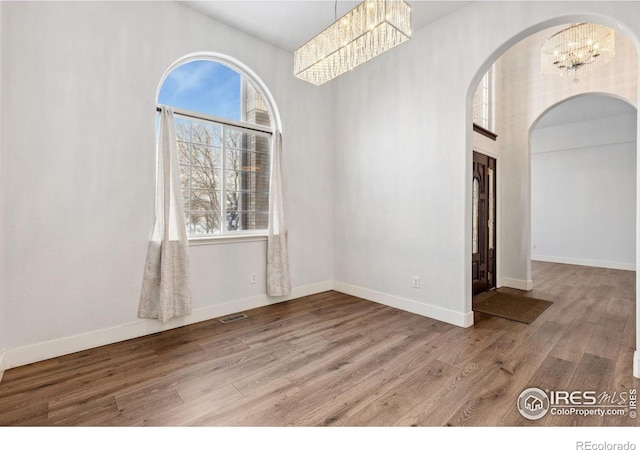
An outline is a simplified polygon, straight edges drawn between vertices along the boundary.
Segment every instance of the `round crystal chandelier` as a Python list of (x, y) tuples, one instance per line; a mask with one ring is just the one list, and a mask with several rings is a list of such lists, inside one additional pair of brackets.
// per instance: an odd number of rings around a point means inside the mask
[(598, 68), (610, 62), (615, 55), (615, 34), (613, 29), (601, 25), (590, 23), (580, 23), (572, 26), (555, 34), (545, 41), (541, 49), (541, 74), (563, 77), (573, 76), (575, 82), (579, 81), (578, 72), (588, 72)]

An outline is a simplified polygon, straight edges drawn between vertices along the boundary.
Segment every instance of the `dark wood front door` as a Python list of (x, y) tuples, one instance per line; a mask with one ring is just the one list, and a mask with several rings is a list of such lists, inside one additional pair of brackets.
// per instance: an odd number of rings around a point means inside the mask
[(473, 296), (496, 287), (495, 273), (496, 261), (496, 236), (495, 227), (496, 207), (496, 160), (488, 156), (474, 152), (473, 159), (472, 206), (472, 276)]

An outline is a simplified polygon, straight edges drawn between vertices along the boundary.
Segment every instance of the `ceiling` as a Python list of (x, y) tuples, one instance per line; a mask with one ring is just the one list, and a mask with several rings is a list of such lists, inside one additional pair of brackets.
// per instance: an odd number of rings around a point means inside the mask
[[(180, 1), (185, 5), (217, 20), (285, 50), (292, 52), (331, 24), (336, 16), (340, 17), (357, 5), (360, 1), (328, 0), (215, 0), (211, 1), (198, 0), (194, 1)], [(601, 96), (584, 96), (562, 104), (547, 113), (537, 124), (537, 128), (541, 128), (631, 112), (636, 110), (626, 103)], [(414, 32), (472, 3), (472, 1), (450, 1), (408, 0), (412, 7), (412, 22)], [(517, 44), (518, 49), (528, 42), (543, 39), (555, 29), (547, 29)], [(536, 42), (536, 55), (540, 44)], [(563, 24), (558, 30), (567, 26)]]
[[(307, 0), (250, 0), (216, 1), (181, 1), (187, 6), (224, 23), (288, 51), (292, 52), (334, 22), (335, 16), (340, 17), (354, 7), (359, 1)], [(451, 13), (468, 5), (472, 1), (437, 1), (411, 0), (413, 31), (434, 22)]]
[(555, 107), (546, 113), (536, 124), (536, 128), (543, 128), (596, 119), (606, 117), (635, 113), (636, 109), (624, 101), (607, 96), (594, 94), (595, 95), (587, 95), (571, 99)]

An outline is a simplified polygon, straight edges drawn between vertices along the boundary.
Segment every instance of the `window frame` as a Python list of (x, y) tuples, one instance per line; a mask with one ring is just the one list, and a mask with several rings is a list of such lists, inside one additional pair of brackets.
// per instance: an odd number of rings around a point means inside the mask
[[(494, 65), (492, 65), (482, 77), (474, 94), (473, 109), (473, 122), (476, 126), (495, 135), (495, 86)], [(476, 117), (477, 105), (482, 109)], [(475, 119), (479, 117), (480, 124)]]
[[(202, 118), (242, 128), (246, 128), (271, 134), (271, 157), (276, 132), (283, 133), (283, 128), (279, 110), (273, 96), (261, 78), (250, 68), (235, 58), (224, 54), (212, 52), (199, 52), (186, 55), (173, 62), (165, 71), (159, 82), (156, 93), (156, 105), (158, 110), (162, 105), (158, 101), (163, 84), (171, 72), (182, 65), (195, 61), (203, 60), (215, 62), (224, 65), (238, 73), (244, 81), (250, 83), (261, 96), (269, 113), (271, 121), (270, 127), (213, 116), (174, 107), (174, 112), (182, 114), (188, 118)], [(260, 230), (243, 230), (235, 234), (228, 233), (224, 234), (196, 236), (188, 235), (189, 246), (243, 242), (267, 241), (268, 229)], [(271, 175), (268, 182), (271, 183)], [(272, 157), (269, 163), (272, 164)]]
[[(269, 192), (271, 183), (271, 168), (272, 160), (271, 155), (273, 144), (274, 130), (270, 127), (262, 125), (236, 121), (196, 112), (179, 108), (173, 108), (175, 118), (193, 120), (203, 122), (207, 124), (219, 125), (221, 128), (221, 139), (220, 156), (221, 160), (220, 175), (221, 182), (220, 199), (221, 209), (220, 213), (221, 219), (221, 225), (226, 223), (225, 217), (227, 212), (226, 205), (226, 186), (225, 177), (227, 169), (226, 158), (227, 154), (226, 139), (224, 138), (226, 129), (233, 129), (241, 132), (244, 130), (267, 137), (268, 136), (271, 146), (269, 150)], [(226, 231), (225, 229), (221, 229), (219, 234), (211, 235), (192, 235), (187, 227), (187, 237), (190, 244), (193, 243), (197, 245), (219, 241), (253, 241), (266, 239), (269, 229)], [(157, 111), (169, 105), (158, 105)]]

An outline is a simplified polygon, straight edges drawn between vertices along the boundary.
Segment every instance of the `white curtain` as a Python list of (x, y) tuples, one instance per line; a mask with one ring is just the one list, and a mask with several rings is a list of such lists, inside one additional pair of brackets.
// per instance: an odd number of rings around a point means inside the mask
[(177, 151), (177, 145), (173, 109), (169, 107), (163, 107), (160, 114), (159, 135), (157, 151), (156, 221), (149, 243), (138, 316), (142, 318), (155, 318), (165, 322), (174, 317), (191, 314), (191, 296), (189, 274), (188, 243), (184, 220)]
[(275, 132), (272, 154), (271, 178), (269, 198), (269, 221), (267, 251), (267, 295), (272, 296), (285, 296), (291, 293), (291, 280), (289, 268), (288, 249), (288, 235), (285, 220), (283, 197), (283, 188), (281, 163), (282, 155), (282, 138), (280, 132)]

